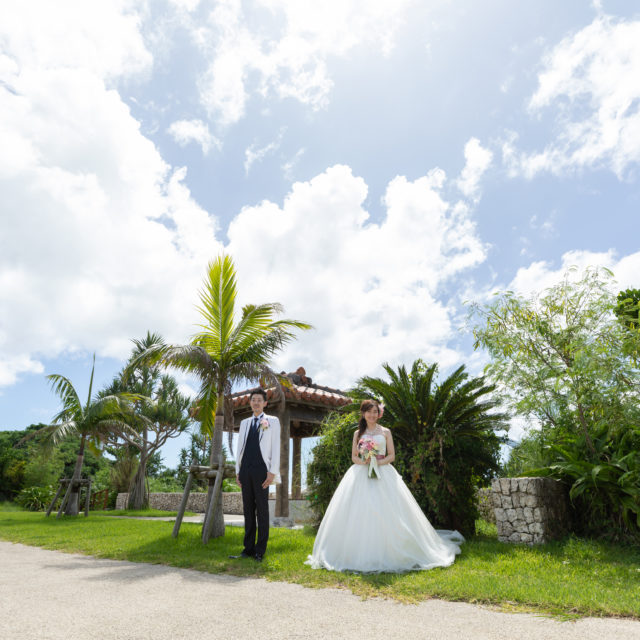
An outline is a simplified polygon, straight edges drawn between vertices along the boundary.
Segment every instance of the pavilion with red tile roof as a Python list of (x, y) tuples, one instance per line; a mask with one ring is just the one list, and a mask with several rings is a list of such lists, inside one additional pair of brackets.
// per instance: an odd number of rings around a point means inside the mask
[[(301, 486), (301, 443), (303, 438), (318, 435), (319, 426), (327, 414), (351, 402), (351, 399), (338, 389), (314, 384), (307, 375), (303, 367), (299, 367), (295, 372), (280, 374), (290, 380), (290, 386), (283, 385), (266, 388), (268, 405), (267, 412), (278, 416), (281, 424), (281, 441), (280, 474), (283, 482), (276, 486), (276, 495), (275, 516), (289, 517), (290, 439), (293, 443), (293, 455), (291, 481), (291, 499), (298, 499), (302, 497)], [(234, 430), (238, 431), (241, 420), (253, 415), (249, 402), (251, 394), (257, 387), (231, 394), (234, 412)]]

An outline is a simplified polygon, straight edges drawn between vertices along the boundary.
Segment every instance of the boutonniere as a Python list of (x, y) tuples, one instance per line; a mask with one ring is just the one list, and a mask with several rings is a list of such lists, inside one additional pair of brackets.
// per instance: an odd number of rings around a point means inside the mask
[(264, 431), (268, 430), (270, 425), (269, 424), (268, 420), (266, 418), (262, 418), (259, 423), (259, 425), (262, 431)]

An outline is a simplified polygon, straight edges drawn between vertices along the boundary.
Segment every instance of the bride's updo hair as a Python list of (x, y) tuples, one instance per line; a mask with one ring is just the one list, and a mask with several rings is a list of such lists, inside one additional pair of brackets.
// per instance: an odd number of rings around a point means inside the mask
[(380, 415), (380, 404), (376, 400), (369, 399), (363, 400), (360, 406), (360, 412), (361, 416), (358, 425), (358, 439), (363, 435), (367, 427), (367, 423), (364, 414), (369, 410), (375, 407)]

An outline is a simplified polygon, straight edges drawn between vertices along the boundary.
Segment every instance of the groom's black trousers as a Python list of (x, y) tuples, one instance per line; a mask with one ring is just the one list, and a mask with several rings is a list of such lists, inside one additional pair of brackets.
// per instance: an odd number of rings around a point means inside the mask
[[(245, 465), (243, 460), (239, 475), (242, 493), (245, 528), (244, 545), (244, 552), (250, 555), (258, 554), (265, 555), (269, 534), (269, 517), (268, 498), (269, 488), (261, 488), (267, 476), (267, 467), (261, 459), (258, 464)], [(256, 523), (258, 536), (256, 542)]]

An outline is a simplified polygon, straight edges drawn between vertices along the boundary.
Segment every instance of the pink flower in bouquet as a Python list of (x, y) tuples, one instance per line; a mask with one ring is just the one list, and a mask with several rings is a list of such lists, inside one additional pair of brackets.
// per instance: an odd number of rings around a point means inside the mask
[(267, 419), (266, 418), (262, 418), (259, 424), (262, 431), (267, 431), (265, 430), (269, 429), (269, 423)]

